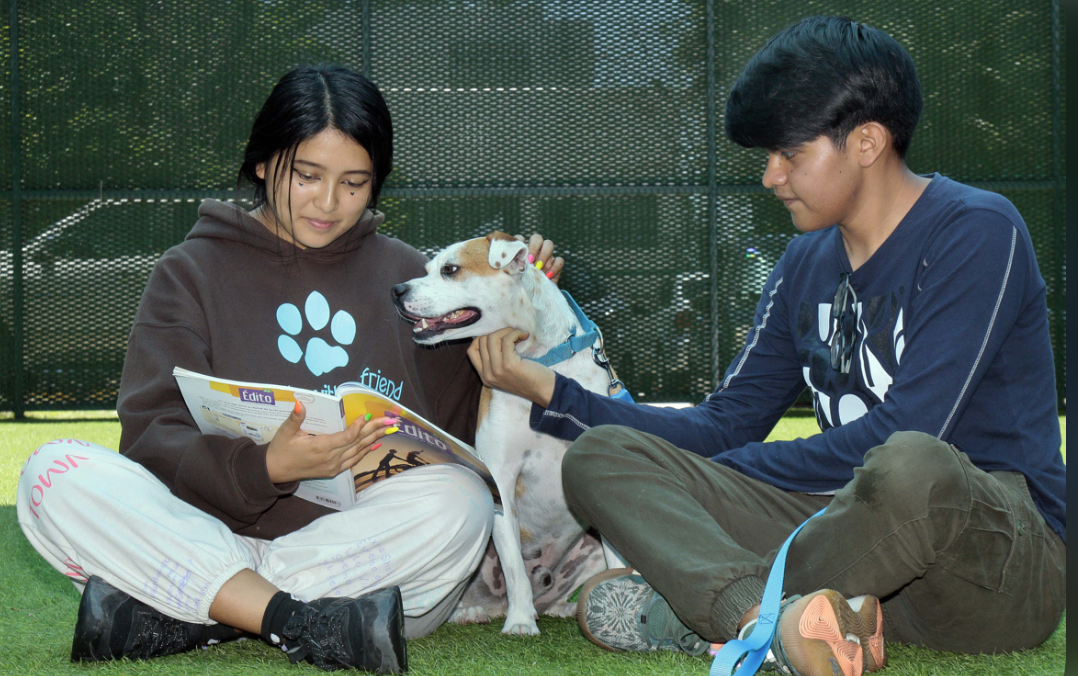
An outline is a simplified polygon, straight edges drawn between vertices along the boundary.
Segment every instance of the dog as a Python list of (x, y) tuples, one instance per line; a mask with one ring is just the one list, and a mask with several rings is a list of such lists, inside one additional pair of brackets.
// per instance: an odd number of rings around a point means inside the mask
[[(494, 553), (490, 549), (451, 619), (458, 622), (484, 622), (505, 612), (504, 633), (538, 635), (537, 610), (549, 615), (570, 616), (577, 608), (567, 597), (587, 579), (607, 568), (602, 545), (567, 508), (561, 481), (561, 463), (570, 442), (532, 431), (528, 422), (532, 402), (506, 392), (485, 387), (481, 395), (475, 449), (492, 474), (501, 497), (501, 512), (496, 511), (492, 535)], [(538, 358), (567, 342), (567, 335), (589, 344), (582, 350), (550, 367), (591, 391), (607, 396), (616, 378), (604, 360), (593, 357), (591, 338), (558, 286), (527, 261), (528, 249), (524, 243), (501, 232), (451, 245), (426, 265), (427, 275), (396, 286), (391, 292), (401, 318), (414, 324), (413, 340), (426, 345), (487, 334), (509, 326), (527, 331), (530, 336), (515, 347), (523, 358)]]

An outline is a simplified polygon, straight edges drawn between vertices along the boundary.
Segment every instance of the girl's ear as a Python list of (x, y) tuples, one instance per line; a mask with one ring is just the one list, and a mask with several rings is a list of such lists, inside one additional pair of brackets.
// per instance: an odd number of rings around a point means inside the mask
[(258, 178), (264, 181), (266, 180), (265, 162), (256, 164), (255, 169), (255, 173)]
[(512, 275), (518, 275), (524, 272), (527, 265), (526, 259), (528, 248), (526, 244), (501, 232), (494, 232), (487, 236), (490, 246), (488, 256), (488, 265), (497, 270), (502, 270)]

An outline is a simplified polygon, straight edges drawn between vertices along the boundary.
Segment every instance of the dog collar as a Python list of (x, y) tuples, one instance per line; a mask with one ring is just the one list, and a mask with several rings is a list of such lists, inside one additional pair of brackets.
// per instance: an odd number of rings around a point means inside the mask
[(549, 367), (567, 360), (576, 354), (594, 346), (597, 342), (601, 342), (601, 334), (598, 328), (583, 312), (569, 293), (562, 290), (563, 295), (568, 303), (584, 333), (580, 335), (571, 335), (561, 344), (553, 348), (545, 354), (537, 358), (527, 357), (528, 359)]
[(609, 389), (611, 398), (634, 402), (623, 382), (615, 377), (611, 366), (605, 352), (605, 345), (602, 334), (597, 325), (586, 316), (569, 293), (561, 290), (584, 333), (580, 335), (571, 335), (561, 344), (552, 349), (542, 356), (537, 358), (527, 357), (525, 358), (549, 367), (569, 359), (578, 353), (591, 348), (593, 361), (606, 370), (610, 380)]

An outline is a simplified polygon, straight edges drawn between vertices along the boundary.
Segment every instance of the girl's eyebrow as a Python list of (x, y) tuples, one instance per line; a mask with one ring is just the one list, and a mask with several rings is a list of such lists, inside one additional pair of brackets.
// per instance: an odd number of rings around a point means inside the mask
[[(326, 171), (326, 167), (317, 163), (300, 159), (296, 159), (292, 164), (301, 164)], [(342, 172), (346, 174), (363, 174), (369, 176), (373, 173), (370, 170), (356, 169)]]

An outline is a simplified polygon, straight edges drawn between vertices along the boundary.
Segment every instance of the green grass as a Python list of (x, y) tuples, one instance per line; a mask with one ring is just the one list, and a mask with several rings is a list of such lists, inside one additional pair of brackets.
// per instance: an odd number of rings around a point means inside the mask
[[(143, 663), (124, 662), (94, 665), (74, 665), (67, 661), (78, 596), (66, 578), (51, 569), (33, 550), (17, 526), (14, 502), (20, 468), (28, 453), (45, 441), (68, 436), (116, 448), (120, 429), (113, 415), (107, 414), (54, 414), (26, 422), (0, 421), (0, 553), (0, 674), (153, 674), (175, 676), (190, 674), (225, 675), (322, 673), (308, 665), (292, 667), (278, 651), (257, 641), (231, 643), (205, 651), (174, 656)], [(582, 636), (573, 620), (540, 618), (541, 637), (506, 637), (499, 633), (500, 621), (490, 625), (444, 626), (429, 637), (409, 642), (411, 673), (417, 676), (486, 674), (624, 676), (705, 675), (710, 662), (677, 654), (612, 654), (596, 648)], [(997, 656), (967, 656), (889, 644), (890, 665), (884, 673), (896, 676), (983, 676), (999, 674), (1062, 675), (1066, 656), (1066, 618), (1047, 643), (1031, 651)], [(817, 433), (814, 418), (791, 414), (780, 422), (770, 439), (792, 439)], [(1064, 458), (1066, 453), (1065, 417), (1061, 417)]]

